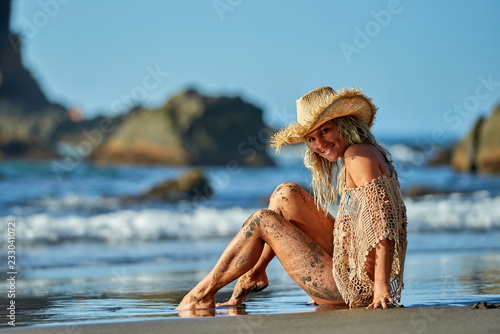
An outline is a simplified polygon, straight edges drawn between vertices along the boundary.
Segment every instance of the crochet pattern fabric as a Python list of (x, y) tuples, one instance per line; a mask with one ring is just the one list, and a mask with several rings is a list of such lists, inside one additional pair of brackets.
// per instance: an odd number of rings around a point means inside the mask
[(369, 305), (373, 297), (373, 282), (368, 276), (366, 268), (367, 256), (380, 240), (385, 238), (394, 241), (394, 252), (390, 277), (391, 296), (396, 302), (400, 302), (401, 292), (403, 285), (403, 274), (407, 243), (406, 234), (407, 216), (398, 181), (395, 176), (390, 177), (380, 176), (380, 177), (362, 186), (355, 188), (343, 188), (341, 192), (341, 200), (334, 228), (334, 237), (333, 274), (338, 288), (345, 302), (351, 307), (364, 306)]

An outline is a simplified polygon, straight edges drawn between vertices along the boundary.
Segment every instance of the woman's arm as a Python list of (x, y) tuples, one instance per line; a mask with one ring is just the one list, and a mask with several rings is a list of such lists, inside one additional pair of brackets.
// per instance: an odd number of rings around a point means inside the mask
[(387, 308), (387, 303), (389, 302), (395, 306), (398, 306), (391, 296), (390, 293), (390, 283), (389, 285), (391, 268), (394, 254), (394, 241), (385, 239), (383, 239), (376, 245), (375, 250), (374, 282), (374, 295), (372, 303), (366, 308), (369, 309), (381, 307), (384, 309)]
[[(390, 176), (390, 169), (380, 152), (374, 147), (370, 145), (352, 145), (345, 152), (344, 159), (347, 171), (347, 177), (348, 187), (358, 187), (366, 184), (383, 175)], [(390, 295), (390, 277), (391, 269), (394, 253), (394, 241), (383, 239), (375, 247), (373, 256), (374, 270), (373, 274), (374, 286), (374, 297), (372, 303), (366, 308), (379, 308), (377, 307), (387, 308), (387, 302), (397, 306), (397, 305)]]

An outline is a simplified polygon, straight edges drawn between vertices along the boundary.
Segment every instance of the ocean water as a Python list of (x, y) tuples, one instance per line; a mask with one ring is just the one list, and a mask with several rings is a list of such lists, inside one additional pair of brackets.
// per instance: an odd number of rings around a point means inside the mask
[[(0, 258), (3, 277), (15, 277), (14, 281), (5, 280), (0, 286), (1, 326), (8, 327), (11, 302), (15, 302), (15, 322), (16, 326), (62, 324), (70, 327), (83, 322), (121, 321), (180, 316), (174, 309), (185, 293), (207, 274), (231, 238), (253, 210), (267, 206), (267, 196), (282, 182), (294, 182), (306, 186), (310, 183), (308, 171), (301, 165), (300, 150), (291, 149), (276, 158), (276, 167), (246, 168), (235, 165), (203, 168), (216, 194), (212, 199), (197, 198), (195, 202), (172, 205), (155, 202), (128, 204), (123, 201), (125, 197), (139, 194), (164, 180), (177, 176), (186, 169), (160, 166), (96, 165), (87, 162), (63, 160), (54, 161), (0, 160), (0, 220), (3, 231), (0, 241)], [(481, 301), (500, 301), (500, 177), (458, 174), (446, 166), (426, 166), (426, 154), (400, 142), (387, 145), (394, 157), (404, 190), (419, 184), (441, 190), (440, 194), (405, 199), (409, 220), (409, 241), (402, 304), (406, 306), (427, 305), (466, 305)], [(276, 259), (268, 267), (270, 287), (248, 299), (244, 308), (220, 308), (197, 315), (217, 315), (287, 313), (321, 311), (318, 307), (307, 305), (308, 296), (294, 284), (281, 267)], [(225, 301), (231, 294), (232, 284), (220, 291), (216, 301)], [(72, 166), (61, 172), (60, 165)]]

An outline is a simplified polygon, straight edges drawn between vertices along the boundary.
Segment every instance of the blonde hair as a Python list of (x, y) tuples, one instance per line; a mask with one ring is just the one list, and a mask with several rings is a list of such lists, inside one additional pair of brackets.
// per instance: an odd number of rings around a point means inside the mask
[[(311, 186), (318, 209), (323, 209), (326, 213), (331, 206), (335, 205), (340, 194), (339, 188), (345, 183), (345, 164), (342, 158), (333, 163), (322, 157), (307, 146), (304, 157), (304, 165), (311, 170), (312, 176)], [(388, 164), (393, 175), (397, 177), (396, 172), (392, 164), (390, 153), (377, 142), (366, 123), (352, 116), (346, 116), (333, 119), (329, 121), (336, 125), (338, 130), (341, 135), (347, 142), (347, 146), (358, 144), (367, 144), (375, 146), (381, 152)]]

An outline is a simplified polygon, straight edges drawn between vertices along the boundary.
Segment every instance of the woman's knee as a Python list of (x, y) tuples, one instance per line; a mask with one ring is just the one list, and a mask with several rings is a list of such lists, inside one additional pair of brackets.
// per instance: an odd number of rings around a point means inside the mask
[(299, 197), (303, 197), (304, 190), (298, 185), (294, 183), (287, 182), (281, 184), (275, 189), (270, 198), (270, 202), (276, 202), (283, 201), (287, 202), (292, 201)]
[(282, 218), (279, 214), (272, 210), (266, 209), (261, 209), (254, 212), (244, 223), (242, 227), (250, 232), (258, 231), (262, 231), (265, 227), (269, 227), (271, 225), (282, 224)]

